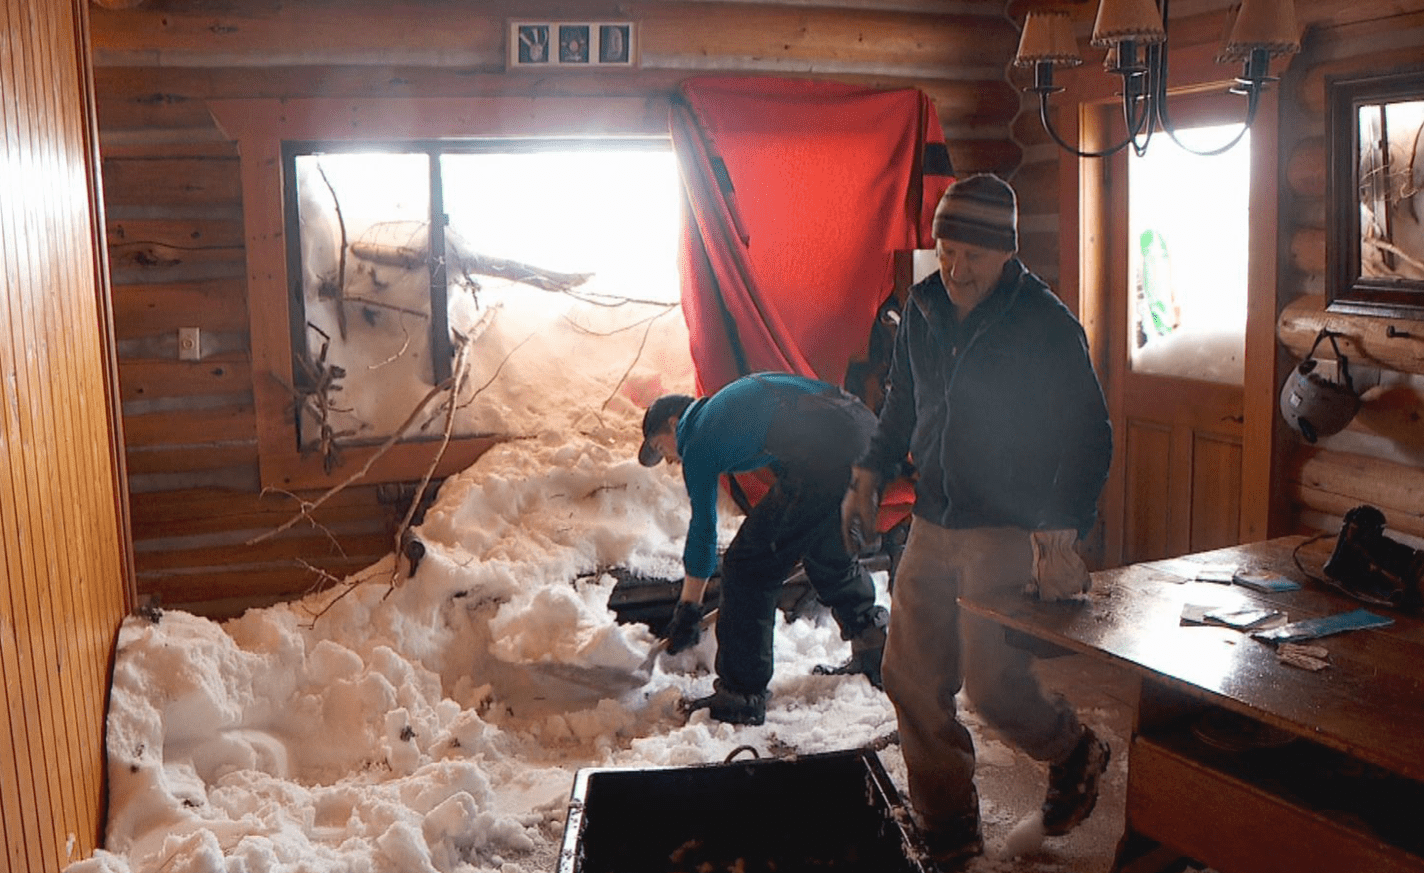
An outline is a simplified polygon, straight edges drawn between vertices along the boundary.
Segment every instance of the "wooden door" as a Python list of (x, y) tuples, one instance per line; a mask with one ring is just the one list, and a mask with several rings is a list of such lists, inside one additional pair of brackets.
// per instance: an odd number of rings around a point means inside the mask
[[(1112, 471), (1103, 496), (1103, 565), (1111, 566), (1233, 545), (1263, 534), (1270, 496), (1260, 485), (1270, 480), (1270, 438), (1274, 403), (1266, 398), (1274, 389), (1274, 185), (1255, 189), (1264, 172), (1263, 162), (1274, 162), (1274, 120), (1259, 118), (1240, 157), (1249, 161), (1250, 228), (1242, 230), (1251, 264), (1236, 272), (1248, 275), (1239, 328), (1243, 328), (1235, 354), (1242, 356), (1234, 383), (1212, 381), (1134, 366), (1130, 349), (1140, 341), (1132, 318), (1141, 274), (1129, 254), (1128, 202), (1130, 187), (1128, 149), (1108, 159), (1078, 161), (1083, 267), (1081, 275), (1083, 308), (1113, 422), (1115, 443)], [(1173, 120), (1181, 127), (1241, 120), (1240, 106), (1221, 87), (1173, 99)], [(1121, 106), (1108, 100), (1084, 105), (1081, 119), (1085, 145), (1096, 149), (1120, 136)], [(1167, 137), (1161, 131), (1148, 148), (1149, 156)]]

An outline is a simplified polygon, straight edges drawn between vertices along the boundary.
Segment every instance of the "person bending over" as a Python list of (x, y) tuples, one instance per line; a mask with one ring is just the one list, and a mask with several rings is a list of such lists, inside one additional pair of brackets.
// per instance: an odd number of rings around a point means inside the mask
[(698, 399), (677, 393), (658, 398), (644, 413), (639, 461), (649, 467), (664, 459), (680, 463), (692, 510), (683, 553), (685, 576), (680, 597), (665, 633), (672, 654), (694, 645), (700, 638), (701, 603), (708, 579), (717, 567), (717, 501), (720, 476), (770, 467), (776, 479), (767, 494), (750, 510), (722, 558), (720, 607), (717, 620), (714, 694), (685, 703), (687, 711), (706, 708), (715, 720), (756, 725), (764, 722), (768, 685), (773, 672), (773, 634), (778, 590), (799, 561), (820, 601), (829, 607), (852, 651), (851, 660), (836, 672), (863, 673), (878, 687), (888, 611), (876, 605), (874, 588), (868, 572), (846, 548), (841, 533), (841, 501), (849, 482), (851, 463), (865, 451), (877, 420), (860, 400), (829, 383), (785, 373), (757, 373), (737, 379), (711, 395)]

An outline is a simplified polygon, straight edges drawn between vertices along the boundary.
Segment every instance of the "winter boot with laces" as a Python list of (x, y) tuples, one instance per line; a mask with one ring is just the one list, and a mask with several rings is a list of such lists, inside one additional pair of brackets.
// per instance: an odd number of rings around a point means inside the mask
[(1060, 835), (1068, 833), (1090, 815), (1096, 804), (1101, 778), (1109, 763), (1110, 751), (1108, 744), (1085, 726), (1078, 742), (1065, 760), (1050, 766), (1047, 795), (1042, 807), (1044, 832), (1048, 835)]
[(865, 614), (859, 621), (859, 629), (850, 630), (851, 656), (847, 661), (839, 666), (817, 665), (813, 672), (818, 675), (837, 675), (864, 674), (875, 688), (883, 689), (881, 666), (884, 648), (887, 640), (888, 612), (885, 608), (876, 606)]
[(681, 709), (687, 715), (704, 708), (709, 710), (709, 715), (715, 720), (733, 724), (760, 725), (764, 723), (767, 695), (765, 691), (758, 693), (740, 693), (729, 688), (718, 678), (714, 683), (714, 693), (705, 697), (685, 700), (681, 703)]

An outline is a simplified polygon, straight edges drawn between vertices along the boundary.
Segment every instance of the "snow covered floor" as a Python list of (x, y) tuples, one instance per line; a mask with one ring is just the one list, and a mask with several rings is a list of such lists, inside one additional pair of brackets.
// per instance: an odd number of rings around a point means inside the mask
[[(659, 661), (646, 685), (607, 680), (633, 672), (655, 640), (643, 625), (618, 625), (607, 606), (614, 566), (651, 576), (676, 577), (688, 509), (676, 468), (643, 469), (634, 459), (636, 416), (631, 412), (587, 433), (501, 444), (469, 470), (446, 481), (418, 533), (428, 550), (411, 578), (392, 556), (357, 575), (361, 584), (258, 610), (221, 624), (182, 612), (128, 619), (119, 640), (108, 727), (111, 804), (106, 849), (69, 867), (67, 873), (233, 873), (554, 871), (574, 771), (581, 767), (676, 765), (720, 761), (736, 746), (750, 743), (764, 755), (848, 749), (883, 738), (896, 727), (891, 706), (863, 677), (812, 676), (814, 664), (841, 662), (848, 652), (828, 614), (778, 625), (776, 670), (766, 725), (750, 728), (721, 725), (701, 711), (685, 722), (674, 707), (680, 695), (709, 693), (715, 644), (709, 634), (695, 650)], [(1042, 800), (1044, 769), (982, 731), (971, 709), (965, 713), (980, 751), (979, 783), (989, 851), (974, 871), (1106, 871), (1120, 830), (1131, 690), (1124, 680), (1078, 655), (1044, 662), (1045, 676), (1083, 708), (1085, 720), (1111, 739), (1114, 755), (1100, 808), (1082, 829), (1012, 862), (994, 856), (1013, 826)], [(880, 757), (903, 792), (903, 762), (893, 744)], [(722, 534), (728, 540), (740, 518), (725, 511)]]

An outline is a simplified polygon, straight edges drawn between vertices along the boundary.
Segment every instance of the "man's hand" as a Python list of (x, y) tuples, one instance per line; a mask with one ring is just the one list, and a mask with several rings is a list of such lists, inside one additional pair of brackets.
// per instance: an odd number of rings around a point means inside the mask
[(842, 502), (842, 532), (846, 550), (852, 556), (871, 550), (878, 542), (878, 511), (880, 498), (878, 477), (872, 471), (854, 466), (850, 484)]
[(1087, 592), (1091, 584), (1091, 579), (1085, 564), (1075, 548), (1077, 537), (1076, 530), (1031, 531), (1033, 558), (1033, 581), (1027, 588), (1027, 593), (1035, 595), (1042, 600), (1057, 600), (1069, 598)]
[(685, 600), (680, 600), (675, 606), (671, 618), (661, 636), (668, 641), (667, 654), (676, 654), (694, 646), (700, 641), (702, 632), (700, 624), (702, 616), (700, 604)]

